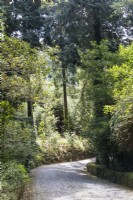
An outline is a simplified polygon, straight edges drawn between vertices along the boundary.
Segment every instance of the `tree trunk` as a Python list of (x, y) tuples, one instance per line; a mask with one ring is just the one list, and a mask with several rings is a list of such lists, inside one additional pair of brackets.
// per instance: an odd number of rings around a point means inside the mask
[(33, 105), (31, 100), (28, 100), (27, 103), (27, 114), (31, 125), (33, 126)]
[(62, 66), (62, 71), (63, 85), (63, 90), (64, 104), (64, 119), (65, 131), (68, 127), (68, 108), (67, 99), (67, 95), (66, 80), (66, 71), (64, 66)]
[[(100, 11), (100, 7), (96, 7), (94, 10), (94, 17), (95, 21), (94, 26), (94, 39), (97, 43), (99, 46), (101, 41), (102, 40), (101, 31), (101, 23), (100, 14), (101, 16)], [(98, 117), (103, 117), (104, 115), (103, 108), (104, 104), (103, 99), (101, 101), (100, 98), (98, 96), (97, 91), (95, 94), (95, 116)], [(94, 86), (99, 87), (103, 84), (102, 81), (99, 80), (99, 77), (96, 77), (98, 78), (94, 80)], [(101, 60), (101, 57), (97, 57), (96, 60)]]

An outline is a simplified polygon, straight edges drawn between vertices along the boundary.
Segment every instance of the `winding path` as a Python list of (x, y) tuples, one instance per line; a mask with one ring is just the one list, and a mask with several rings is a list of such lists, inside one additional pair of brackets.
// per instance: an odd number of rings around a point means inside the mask
[(47, 165), (42, 166), (32, 170), (33, 182), (30, 187), (26, 191), (22, 200), (133, 200), (133, 191), (126, 189), (115, 184), (110, 183), (107, 181), (102, 180), (92, 176), (91, 175), (86, 173), (86, 167), (85, 167), (87, 163), (92, 161), (93, 160), (89, 159), (88, 160), (66, 163)]

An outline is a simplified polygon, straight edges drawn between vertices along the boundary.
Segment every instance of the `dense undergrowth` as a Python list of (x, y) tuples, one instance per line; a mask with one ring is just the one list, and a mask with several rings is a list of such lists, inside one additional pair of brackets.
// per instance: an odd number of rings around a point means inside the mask
[(43, 163), (51, 163), (67, 161), (77, 160), (89, 157), (93, 155), (94, 155), (94, 150), (90, 140), (81, 136), (75, 135), (77, 134), (72, 134), (66, 133), (62, 136), (58, 133), (53, 133), (53, 134), (49, 136), (44, 138), (43, 134), (42, 137), (38, 138), (38, 144), (40, 145), (41, 151), (41, 155), (43, 159)]
[(12, 160), (7, 162), (2, 165), (1, 174), (2, 174), (1, 179), (1, 193), (0, 195), (1, 199), (6, 200), (17, 200), (20, 196), (22, 192), (22, 190), (25, 184), (28, 183), (29, 179), (29, 177), (25, 168), (22, 164), (18, 164), (17, 162)]

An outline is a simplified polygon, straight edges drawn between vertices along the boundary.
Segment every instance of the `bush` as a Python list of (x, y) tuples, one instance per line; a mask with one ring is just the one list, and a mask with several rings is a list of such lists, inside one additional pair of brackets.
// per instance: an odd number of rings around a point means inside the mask
[(17, 200), (22, 191), (23, 188), (26, 183), (28, 182), (29, 178), (25, 169), (23, 165), (19, 164), (18, 165), (16, 161), (8, 161), (2, 165), (2, 170), (1, 175), (2, 173), (1, 182), (1, 199), (6, 200)]
[(87, 139), (81, 137), (74, 134), (65, 133), (62, 137), (59, 133), (55, 132), (56, 133), (51, 134), (48, 136), (41, 135), (38, 139), (38, 142), (44, 155), (44, 163), (62, 162), (65, 161), (77, 160), (80, 159), (85, 158), (92, 155), (93, 153), (93, 148), (90, 141)]
[(127, 186), (133, 189), (133, 173), (131, 172), (123, 172), (113, 171), (108, 169), (101, 165), (98, 165), (94, 163), (89, 163), (87, 166), (87, 171), (92, 174), (99, 177), (110, 181), (116, 183)]
[(36, 160), (34, 157), (39, 153), (39, 149), (36, 143), (35, 138), (35, 134), (29, 125), (24, 122), (20, 122), (12, 120), (11, 120), (4, 126), (4, 130), (2, 132), (2, 138), (3, 144), (2, 142), (1, 148), (3, 153), (2, 156), (2, 160), (3, 162), (7, 162), (9, 160), (16, 160), (20, 163), (24, 165), (25, 165), (26, 168), (31, 168), (35, 166), (36, 164)]
[(119, 62), (106, 71), (109, 82), (110, 88), (112, 88), (112, 96), (114, 103), (109, 105), (105, 106), (105, 113), (110, 113), (111, 115), (110, 125), (111, 131), (111, 136), (110, 138), (115, 145), (111, 153), (113, 167), (115, 170), (132, 171), (133, 171), (133, 86), (133, 43), (130, 43), (132, 44), (125, 47), (124, 45), (120, 45), (118, 54), (118, 58)]

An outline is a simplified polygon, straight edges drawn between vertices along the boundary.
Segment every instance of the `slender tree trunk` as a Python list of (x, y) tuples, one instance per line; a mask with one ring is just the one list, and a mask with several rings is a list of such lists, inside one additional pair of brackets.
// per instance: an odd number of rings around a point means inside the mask
[(65, 67), (62, 66), (62, 71), (63, 85), (63, 90), (64, 104), (64, 117), (65, 131), (68, 127), (68, 110), (67, 95), (66, 80), (66, 72)]
[[(100, 43), (102, 39), (102, 32), (101, 27), (102, 29), (101, 22), (101, 6), (99, 5), (100, 6), (96, 6), (93, 11), (94, 26), (94, 40), (98, 43), (96, 44), (100, 44)], [(98, 0), (97, 2), (99, 2)]]
[[(104, 93), (104, 98), (102, 93), (101, 95), (100, 92), (100, 88), (103, 87), (103, 80), (100, 80), (100, 73), (103, 73), (101, 72), (103, 71), (99, 72), (99, 76), (97, 73), (97, 77), (94, 81), (94, 85), (96, 89), (95, 88), (94, 97), (95, 101), (94, 103), (95, 111), (94, 109), (95, 115), (95, 120), (97, 128), (100, 128), (103, 121), (105, 121), (104, 115), (104, 111), (103, 109), (105, 105), (107, 94), (108, 93)], [(95, 8), (94, 15), (95, 22), (94, 29), (94, 39), (97, 43), (99, 46), (102, 39), (102, 31), (101, 20), (100, 18), (101, 14), (100, 7), (96, 7), (98, 8)], [(102, 163), (108, 167), (109, 167), (109, 157), (107, 149), (107, 147), (105, 147), (104, 151), (100, 146), (100, 150), (98, 147), (97, 151), (96, 162), (98, 163)], [(105, 142), (106, 140), (106, 144), (108, 142), (108, 138), (102, 138), (102, 142)], [(101, 56), (99, 55), (100, 56), (95, 59), (97, 60), (101, 60)], [(103, 67), (104, 66), (101, 66), (101, 70)], [(99, 87), (99, 91), (98, 89)], [(107, 129), (106, 131), (108, 131)]]
[(27, 103), (27, 114), (30, 121), (30, 123), (33, 127), (33, 104), (31, 100), (28, 100)]
[(31, 88), (30, 77), (27, 77), (27, 78), (29, 85), (29, 99), (27, 101), (27, 115), (29, 119), (29, 121), (32, 127), (33, 126), (34, 128), (33, 114), (33, 103), (30, 95), (31, 93)]
[[(96, 7), (94, 11), (94, 17), (95, 21), (94, 26), (94, 39), (97, 43), (99, 46), (102, 39), (101, 28), (100, 9), (99, 7)], [(104, 104), (103, 99), (101, 100), (99, 99), (97, 95), (98, 95), (96, 91), (95, 96), (95, 116), (98, 117), (103, 117), (104, 115), (103, 108)], [(94, 86), (96, 86), (100, 87), (100, 86), (102, 83), (103, 82), (99, 80), (99, 77), (96, 77), (98, 78), (94, 80)], [(101, 60), (101, 57), (100, 56), (95, 59), (97, 60)]]

